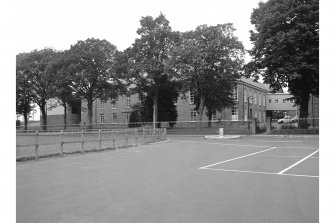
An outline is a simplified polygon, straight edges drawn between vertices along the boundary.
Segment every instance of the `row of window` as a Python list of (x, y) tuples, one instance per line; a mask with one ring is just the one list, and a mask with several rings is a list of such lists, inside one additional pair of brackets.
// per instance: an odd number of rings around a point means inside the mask
[(273, 99), (268, 99), (268, 103), (272, 103), (273, 100), (275, 104), (276, 103), (281, 103), (279, 102), (286, 103), (286, 102), (289, 103), (294, 103), (294, 100), (292, 99), (281, 99), (283, 100), (279, 99), (277, 99), (271, 100)]
[[(257, 104), (257, 100), (259, 106), (265, 106), (265, 100), (266, 96), (260, 93), (257, 94), (256, 92), (252, 93), (251, 89), (249, 95), (249, 103), (255, 102), (254, 103), (256, 106)], [(237, 88), (234, 88), (233, 91), (233, 99), (234, 101), (238, 101), (238, 92)], [(189, 92), (189, 104), (194, 104), (194, 93), (190, 91)], [(247, 94), (245, 90), (244, 93), (244, 102), (247, 102)], [(257, 99), (258, 96), (258, 101)]]
[[(130, 97), (126, 97), (126, 108), (130, 108), (131, 106), (131, 102)], [(111, 102), (112, 108), (113, 109), (117, 109), (116, 100), (114, 100)], [(105, 101), (101, 101), (100, 105), (100, 109), (102, 109), (103, 111), (106, 102)]]
[[(112, 113), (112, 124), (114, 124), (118, 123), (117, 120), (117, 115), (116, 113)], [(100, 115), (100, 123), (103, 124), (105, 123), (105, 115), (106, 114), (102, 113)], [(126, 123), (129, 123), (130, 117), (130, 113), (126, 113)]]
[[(265, 122), (266, 118), (266, 114), (265, 111), (253, 111), (254, 115), (254, 117), (258, 119), (259, 121), (264, 122)], [(238, 109), (236, 108), (231, 108), (231, 120), (234, 121), (238, 121)], [(190, 122), (196, 122), (197, 120), (197, 113), (195, 110), (191, 109), (190, 112)], [(212, 113), (211, 121), (217, 121), (216, 111)], [(247, 108), (245, 108), (244, 113), (244, 119), (245, 121), (248, 120)], [(251, 118), (250, 116), (249, 118)]]

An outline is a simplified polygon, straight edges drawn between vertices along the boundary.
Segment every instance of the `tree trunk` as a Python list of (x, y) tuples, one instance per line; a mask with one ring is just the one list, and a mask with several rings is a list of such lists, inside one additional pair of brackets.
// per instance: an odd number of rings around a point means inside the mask
[(300, 106), (299, 111), (299, 128), (307, 129), (308, 127), (308, 120), (307, 122), (308, 114), (308, 109), (309, 99), (309, 95), (302, 99), (302, 101), (299, 106)]
[(24, 130), (27, 131), (28, 129), (27, 125), (28, 127), (28, 113), (25, 112), (23, 115), (24, 119)]
[(208, 127), (212, 127), (211, 126), (212, 121), (211, 123), (212, 115), (212, 110), (209, 110), (208, 113), (208, 120), (209, 118), (208, 123)]
[(40, 106), (40, 110), (42, 115), (42, 130), (47, 130), (47, 118), (46, 107), (46, 103), (42, 103), (42, 106)]
[(86, 101), (88, 101), (88, 102), (87, 106), (88, 110), (87, 118), (88, 124), (87, 128), (90, 129), (94, 128), (93, 127), (92, 123), (93, 111), (93, 100), (91, 99)]
[(153, 124), (154, 130), (157, 126), (158, 112), (158, 90), (157, 88), (154, 92), (153, 101)]
[(63, 104), (64, 110), (64, 130), (66, 130), (67, 124), (67, 107), (66, 103)]
[(200, 98), (199, 113), (199, 121), (197, 129), (198, 128), (199, 131), (202, 127), (202, 121), (204, 108), (205, 98), (203, 94), (201, 94)]

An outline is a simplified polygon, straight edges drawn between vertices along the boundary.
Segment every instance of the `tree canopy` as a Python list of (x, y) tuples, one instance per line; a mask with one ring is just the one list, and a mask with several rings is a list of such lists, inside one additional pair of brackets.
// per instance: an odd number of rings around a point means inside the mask
[(141, 27), (136, 31), (140, 37), (136, 39), (132, 46), (125, 51), (125, 57), (127, 61), (128, 67), (126, 71), (128, 75), (130, 82), (136, 86), (135, 90), (140, 93), (152, 96), (153, 104), (153, 122), (156, 123), (158, 115), (158, 100), (159, 90), (162, 84), (166, 80), (171, 80), (171, 76), (166, 71), (166, 62), (168, 58), (168, 54), (179, 39), (179, 36), (177, 32), (173, 32), (168, 21), (162, 13), (155, 19), (150, 16), (143, 17), (140, 21)]
[(70, 78), (70, 82), (69, 86), (77, 98), (83, 99), (87, 100), (88, 117), (87, 115), (88, 123), (88, 128), (92, 127), (92, 115), (93, 101), (98, 98), (105, 100), (109, 98), (115, 99), (120, 94), (124, 91), (122, 77), (118, 76), (114, 69), (115, 57), (117, 53), (116, 47), (107, 41), (92, 38), (84, 41), (79, 41), (74, 45), (64, 54), (62, 63), (63, 67), (59, 72), (63, 73)]
[(293, 95), (298, 105), (300, 105), (300, 116), (305, 118), (308, 114), (308, 103), (310, 94), (317, 96), (319, 95), (319, 0), (270, 0), (264, 3), (260, 2), (258, 8), (254, 9), (251, 16), (251, 22), (255, 27), (255, 31), (251, 31), (250, 39), (254, 46), (249, 52), (252, 56), (252, 60), (246, 67), (247, 74), (259, 79), (258, 73), (262, 75), (265, 83), (269, 84), (274, 89), (278, 89), (282, 87), (288, 87), (288, 91)]
[(195, 95), (196, 108), (199, 112), (199, 129), (201, 126), (202, 118), (205, 105), (212, 105), (209, 100), (213, 101), (215, 99), (220, 101), (222, 106), (227, 106), (230, 104), (233, 90), (236, 85), (236, 80), (240, 79), (244, 60), (244, 48), (241, 42), (233, 34), (234, 29), (231, 23), (214, 26), (201, 25), (197, 27), (196, 30), (187, 32), (182, 34), (182, 40), (180, 44), (173, 49), (169, 63), (171, 69), (177, 74), (178, 78), (183, 85), (184, 91), (191, 90)]

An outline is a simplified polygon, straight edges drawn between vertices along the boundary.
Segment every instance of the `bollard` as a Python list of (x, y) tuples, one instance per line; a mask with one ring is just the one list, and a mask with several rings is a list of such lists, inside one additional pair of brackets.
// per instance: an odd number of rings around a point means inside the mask
[(38, 129), (35, 133), (35, 160), (39, 159), (38, 158), (38, 134), (39, 136)]
[(63, 143), (64, 145), (63, 138), (63, 130), (61, 130), (60, 139), (60, 156), (63, 156)]
[(222, 138), (224, 134), (224, 128), (219, 128), (219, 134)]
[(167, 138), (167, 130), (168, 129), (164, 128), (163, 137), (164, 142)]

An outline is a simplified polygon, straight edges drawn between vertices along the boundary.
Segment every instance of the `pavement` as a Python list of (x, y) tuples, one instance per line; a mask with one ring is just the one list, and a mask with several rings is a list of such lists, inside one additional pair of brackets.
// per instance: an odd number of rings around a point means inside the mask
[(17, 222), (33, 223), (46, 222), (162, 222), (210, 222), (249, 223), (272, 222), (316, 223), (319, 218), (319, 157), (319, 145), (318, 138), (290, 138), (245, 136), (238, 139), (224, 140), (207, 140), (202, 137), (194, 137), (172, 136), (170, 142), (160, 143), (105, 152), (70, 155), (62, 158), (56, 157), (18, 163), (16, 172), (17, 208)]

